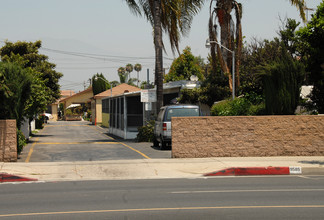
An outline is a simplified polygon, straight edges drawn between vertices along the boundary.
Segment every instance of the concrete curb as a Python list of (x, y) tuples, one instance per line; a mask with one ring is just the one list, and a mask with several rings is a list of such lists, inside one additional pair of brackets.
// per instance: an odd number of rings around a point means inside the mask
[(205, 174), (203, 175), (206, 176), (239, 176), (258, 175), (285, 175), (298, 174), (302, 174), (302, 168), (300, 167), (295, 166), (285, 167), (274, 167), (271, 166), (267, 167), (234, 167), (221, 170)]
[(5, 182), (20, 182), (33, 181), (37, 181), (37, 179), (30, 178), (14, 175), (9, 174), (5, 173), (0, 173), (0, 183)]
[[(57, 162), (42, 162), (20, 163), (5, 163), (0, 162), (0, 173), (10, 174), (25, 177), (38, 179), (38, 181), (66, 181), (89, 180), (118, 180), (141, 179), (187, 178), (206, 178), (216, 176), (221, 176), (225, 173), (229, 176), (256, 175), (292, 175), (291, 170), (296, 175), (324, 175), (324, 156), (319, 157), (271, 157), (263, 158), (259, 157), (249, 158), (195, 158), (150, 159), (91, 161)], [(302, 172), (295, 172), (302, 170)]]
[(322, 167), (306, 167), (302, 168), (302, 171), (303, 175), (324, 175), (324, 167), (320, 168)]

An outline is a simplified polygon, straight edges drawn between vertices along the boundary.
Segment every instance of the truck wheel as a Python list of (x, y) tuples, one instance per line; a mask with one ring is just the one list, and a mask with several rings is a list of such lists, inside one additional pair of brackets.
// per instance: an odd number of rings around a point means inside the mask
[(159, 148), (157, 147), (159, 147), (159, 143), (156, 139), (155, 137), (153, 140), (153, 147)]
[(162, 140), (161, 147), (160, 148), (161, 150), (165, 150), (167, 147), (167, 143), (166, 142)]

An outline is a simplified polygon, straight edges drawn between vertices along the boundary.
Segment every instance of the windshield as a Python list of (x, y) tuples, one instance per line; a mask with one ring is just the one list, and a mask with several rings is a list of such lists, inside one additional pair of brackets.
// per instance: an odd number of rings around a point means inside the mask
[(171, 118), (174, 117), (180, 117), (195, 116), (199, 116), (199, 109), (197, 108), (176, 108), (172, 109), (169, 109), (167, 113), (166, 121), (171, 121)]

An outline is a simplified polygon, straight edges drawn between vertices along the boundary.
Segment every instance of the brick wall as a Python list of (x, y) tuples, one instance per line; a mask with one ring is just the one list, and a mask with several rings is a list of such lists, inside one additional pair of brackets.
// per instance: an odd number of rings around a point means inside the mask
[(235, 116), (231, 117), (192, 117), (188, 118), (182, 117), (176, 118), (172, 118), (172, 157), (177, 158), (225, 157), (272, 156), (307, 156), (324, 155), (324, 116)]
[(17, 143), (16, 124), (16, 120), (0, 120), (0, 161), (3, 162), (13, 162), (17, 161)]

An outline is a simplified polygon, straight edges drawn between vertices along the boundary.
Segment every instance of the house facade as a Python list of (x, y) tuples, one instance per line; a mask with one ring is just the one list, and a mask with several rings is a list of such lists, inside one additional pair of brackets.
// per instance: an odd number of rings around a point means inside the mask
[(93, 124), (98, 123), (96, 124), (101, 124), (106, 127), (108, 127), (109, 116), (110, 115), (105, 112), (107, 107), (105, 101), (105, 106), (103, 106), (102, 99), (108, 97), (117, 96), (126, 93), (139, 91), (142, 90), (137, 87), (129, 85), (125, 83), (123, 83), (103, 92), (96, 95), (91, 99), (91, 103), (92, 119)]
[(85, 90), (68, 97), (63, 99), (59, 101), (59, 103), (63, 103), (63, 108), (65, 119), (66, 120), (68, 120), (66, 113), (66, 110), (69, 108), (79, 105), (85, 106), (90, 109), (91, 101), (92, 96), (93, 98), (93, 94), (92, 87), (89, 87), (89, 88)]
[[(138, 91), (130, 92), (124, 92), (123, 94), (108, 96), (102, 99), (102, 124), (109, 128), (109, 133), (120, 137), (124, 139), (132, 139), (136, 138), (138, 131), (138, 127), (145, 125), (145, 121), (153, 119), (156, 114), (155, 109), (155, 102), (149, 103), (141, 102), (141, 91), (139, 88)], [(181, 89), (186, 88), (195, 88), (199, 87), (199, 83), (190, 81), (178, 81), (164, 84), (163, 89), (163, 100), (165, 105), (173, 104), (176, 98), (180, 96)], [(153, 93), (157, 93), (155, 88), (149, 90)]]

